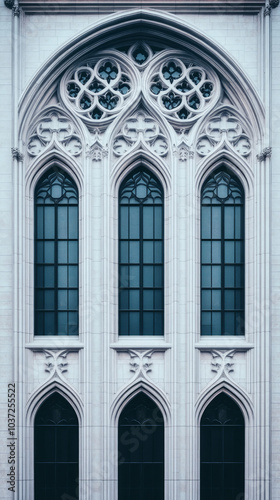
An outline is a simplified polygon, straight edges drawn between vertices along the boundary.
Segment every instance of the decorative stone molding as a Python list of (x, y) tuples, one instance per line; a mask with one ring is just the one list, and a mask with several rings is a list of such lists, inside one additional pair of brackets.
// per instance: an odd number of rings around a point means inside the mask
[(120, 132), (116, 137), (113, 144), (113, 149), (115, 156), (122, 156), (131, 150), (137, 147), (141, 144), (144, 144), (155, 154), (162, 157), (167, 155), (168, 151), (168, 143), (166, 137), (161, 132), (158, 123), (151, 117), (145, 115), (142, 110), (135, 115), (126, 120)]
[(72, 122), (66, 117), (57, 111), (50, 111), (48, 114), (41, 118), (37, 124), (33, 133), (29, 139), (27, 148), (29, 155), (34, 157), (39, 155), (42, 153), (48, 148), (52, 146), (57, 146), (63, 148), (69, 155), (77, 156), (81, 154), (82, 148), (82, 144), (78, 134), (75, 130)]
[(20, 15), (20, 8), (17, 6), (13, 6), (12, 9), (13, 15), (19, 17)]
[(19, 162), (23, 162), (24, 157), (22, 153), (20, 152), (19, 148), (11, 148), (12, 155), (13, 159), (17, 160)]
[(96, 128), (94, 131), (95, 138), (93, 142), (88, 148), (86, 151), (86, 156), (90, 158), (94, 161), (101, 161), (104, 157), (108, 156), (108, 146), (104, 147), (101, 141), (100, 136), (100, 130)]
[(152, 68), (153, 73), (150, 76), (148, 84), (150, 97), (155, 101), (160, 111), (166, 116), (177, 124), (188, 123), (192, 124), (201, 116), (213, 108), (220, 96), (221, 88), (219, 79), (213, 69), (207, 69), (198, 65), (192, 60), (188, 60), (183, 57), (179, 57), (177, 52), (176, 57), (170, 52), (170, 56), (163, 55), (158, 65)]
[(194, 156), (194, 153), (188, 141), (186, 129), (181, 129), (179, 138), (178, 145), (174, 145), (173, 152), (178, 158), (181, 161), (186, 161)]
[(64, 373), (68, 371), (68, 363), (66, 360), (68, 353), (69, 355), (69, 350), (65, 349), (67, 350), (63, 350), (57, 351), (45, 350), (43, 351), (47, 360), (45, 364), (46, 368), (45, 369), (46, 372), (52, 375), (58, 374), (57, 375), (59, 376)]
[(210, 351), (214, 361), (211, 362), (212, 368), (211, 370), (216, 373), (217, 378), (224, 377), (228, 377), (234, 370), (234, 364), (233, 359), (236, 352), (236, 349), (229, 350), (223, 351), (225, 350), (216, 350), (214, 349)]
[(224, 144), (235, 151), (235, 152), (244, 157), (250, 156), (251, 150), (251, 145), (249, 137), (245, 132), (239, 119), (230, 112), (225, 109), (215, 116), (210, 118), (205, 127), (204, 132), (199, 136), (196, 147), (197, 154), (202, 157), (205, 157), (222, 144)]
[(104, 51), (101, 58), (88, 60), (82, 65), (78, 67), (73, 67), (67, 71), (61, 80), (60, 87), (60, 94), (64, 103), (71, 113), (75, 113), (80, 118), (89, 126), (102, 126), (117, 115), (131, 97), (134, 89), (128, 69), (121, 53), (116, 50), (104, 57)]
[(277, 7), (278, 7), (279, 3), (280, 0), (269, 0), (269, 2), (267, 6), (265, 7), (264, 12), (264, 16), (270, 15), (272, 10), (273, 9)]
[(151, 360), (154, 351), (153, 349), (142, 351), (138, 351), (130, 349), (129, 348), (128, 352), (132, 360), (134, 360), (129, 363), (130, 367), (130, 371), (134, 373), (136, 377), (142, 376), (147, 377), (147, 374), (152, 371), (151, 365), (153, 364)]
[(257, 160), (260, 162), (265, 161), (266, 159), (271, 157), (272, 153), (272, 148), (270, 147), (265, 147), (261, 153), (257, 155)]

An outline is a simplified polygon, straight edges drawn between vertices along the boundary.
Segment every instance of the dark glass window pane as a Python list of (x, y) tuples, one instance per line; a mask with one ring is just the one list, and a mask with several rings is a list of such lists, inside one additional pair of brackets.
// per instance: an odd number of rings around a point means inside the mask
[(119, 500), (140, 500), (144, 499), (151, 500), (164, 500), (164, 425), (162, 413), (152, 400), (145, 395), (140, 393), (131, 400), (126, 406), (122, 412), (119, 419), (118, 440), (119, 461), (118, 466), (118, 496)]
[(134, 309), (138, 310), (140, 307), (140, 294), (139, 290), (130, 290), (129, 293), (129, 308), (133, 310)]
[[(231, 327), (229, 329), (229, 317), (224, 315), (226, 310), (237, 311), (239, 318), (244, 317), (244, 272), (243, 268), (244, 256), (244, 190), (239, 180), (225, 169), (220, 169), (211, 174), (203, 185), (201, 199), (201, 298), (202, 310), (212, 311), (210, 326), (208, 323), (209, 317), (202, 315), (201, 333), (210, 335), (220, 334), (224, 335), (229, 334), (239, 335), (241, 330), (236, 323), (236, 315), (230, 323)], [(210, 296), (208, 292), (212, 291), (210, 307), (209, 304)], [(234, 295), (238, 289), (241, 295)], [(217, 310), (222, 312), (217, 316)]]
[(140, 255), (139, 241), (133, 241), (129, 243), (129, 262), (132, 263), (139, 263)]
[(47, 288), (53, 288), (55, 285), (55, 270), (54, 266), (45, 266), (44, 269), (44, 286)]
[(143, 239), (153, 239), (154, 237), (154, 215), (155, 209), (154, 207), (150, 207), (144, 206), (143, 209)]
[[(162, 203), (163, 193), (160, 183), (147, 171), (141, 168), (132, 172), (123, 182), (120, 189), (119, 198), (119, 283), (120, 290), (119, 299), (119, 334), (156, 335), (153, 311), (157, 308), (163, 308), (163, 249), (163, 210)], [(123, 293), (122, 288), (133, 288), (133, 294)], [(162, 314), (158, 326), (163, 335)], [(152, 319), (148, 320), (144, 313), (149, 309)], [(132, 312), (126, 318), (123, 314), (124, 309)], [(155, 300), (155, 288), (157, 288), (156, 305)]]
[(49, 500), (50, 498), (54, 500), (59, 500), (65, 495), (71, 494), (77, 496), (78, 480), (78, 464), (79, 452), (78, 429), (78, 422), (77, 417), (73, 409), (67, 401), (60, 395), (54, 394), (47, 399), (40, 407), (35, 417), (34, 436), (34, 481), (35, 489), (34, 500)]
[(64, 206), (58, 206), (57, 209), (57, 238), (60, 239), (67, 239), (68, 237), (68, 207)]
[(244, 419), (241, 411), (234, 401), (223, 393), (213, 399), (204, 412), (201, 419), (200, 436), (200, 475), (201, 481), (200, 488), (201, 492), (200, 499), (205, 500), (219, 499), (224, 500), (233, 500), (244, 497), (244, 452), (245, 448), (244, 439)]
[(44, 212), (45, 219), (44, 222), (44, 238), (47, 239), (54, 239), (55, 237), (55, 207), (51, 206), (47, 206), (49, 207), (45, 207)]
[(154, 246), (153, 242), (149, 241), (144, 241), (143, 244), (143, 262), (146, 263), (153, 263), (154, 259)]
[(130, 312), (129, 315), (129, 334), (134, 335), (139, 335), (140, 331), (140, 314), (136, 312)]
[[(35, 233), (35, 334), (56, 335), (60, 334), (73, 335), (73, 330), (69, 330), (69, 318), (66, 311), (63, 320), (58, 311), (65, 310), (78, 309), (78, 209), (78, 193), (77, 188), (71, 178), (63, 171), (56, 167), (49, 170), (38, 182), (35, 193), (35, 214), (36, 218)], [(70, 286), (72, 295), (68, 295), (67, 290)], [(77, 335), (77, 313), (75, 320)], [(43, 302), (42, 293), (45, 289)]]
[(44, 244), (44, 263), (48, 264), (50, 263), (54, 263), (55, 259), (54, 257), (55, 255), (55, 249), (54, 242), (46, 241)]

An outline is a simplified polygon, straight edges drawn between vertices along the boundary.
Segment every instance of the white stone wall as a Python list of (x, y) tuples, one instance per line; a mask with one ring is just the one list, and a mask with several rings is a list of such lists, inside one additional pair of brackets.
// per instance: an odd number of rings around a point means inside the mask
[[(32, 158), (27, 151), (27, 142), (31, 132), (32, 115), (22, 106), (28, 119), (21, 131), (19, 147), (25, 158), (12, 165), (11, 148), (17, 146), (13, 110), (13, 95), (20, 96), (36, 73), (61, 46), (105, 17), (100, 15), (47, 13), (32, 15), (21, 12), (19, 19), (1, 4), (0, 32), (2, 69), (0, 77), (3, 81), (1, 135), (1, 258), (0, 276), (1, 342), (0, 425), (1, 499), (33, 500), (33, 414), (43, 399), (55, 388), (71, 399), (80, 420), (81, 470), (80, 499), (116, 500), (116, 429), (119, 412), (126, 399), (142, 388), (155, 399), (164, 412), (166, 423), (166, 500), (198, 500), (199, 459), (198, 452), (198, 423), (207, 398), (224, 388), (246, 409), (246, 500), (280, 499), (279, 462), (280, 425), (279, 358), (279, 265), (279, 166), (278, 123), (280, 118), (279, 59), (280, 7), (272, 11), (270, 18), (259, 15), (226, 15), (218, 9), (211, 16), (199, 13), (179, 16), (217, 44), (217, 61), (223, 48), (236, 61), (257, 90), (266, 107), (266, 122), (262, 121), (263, 133), (259, 132), (245, 95), (240, 91), (239, 113), (245, 124), (251, 123), (246, 132), (252, 143), (251, 154), (245, 158), (229, 149), (237, 158), (236, 170), (244, 181), (246, 177), (247, 292), (246, 296), (247, 330), (246, 338), (199, 338), (199, 190), (208, 160), (194, 152), (198, 131), (193, 133), (193, 143), (187, 145), (182, 136), (163, 120), (160, 124), (161, 147), (168, 147), (167, 153), (161, 156), (147, 144), (144, 148), (147, 160), (165, 183), (166, 261), (166, 334), (165, 338), (117, 338), (117, 191), (121, 180), (137, 156), (130, 153), (119, 158), (113, 152), (113, 134), (120, 134), (123, 122), (95, 135), (77, 120), (75, 132), (80, 139), (81, 151), (77, 156), (65, 151), (56, 157), (56, 162), (69, 168), (80, 189), (81, 283), (80, 338), (33, 338), (33, 189), (42, 169), (51, 159), (47, 152)], [(17, 416), (18, 430), (16, 496), (7, 490), (7, 383), (18, 382)], [(255, 155), (272, 145), (272, 159), (258, 162)], [(11, 25), (19, 20), (19, 44)], [(18, 62), (12, 69), (12, 47), (17, 54)], [(270, 49), (272, 54), (272, 76), (270, 80)], [(36, 87), (30, 90), (36, 102)], [(55, 93), (50, 104), (57, 104)], [(257, 112), (261, 123), (261, 105)], [(39, 101), (34, 113), (40, 110)], [(18, 78), (19, 86), (11, 78)], [(271, 101), (271, 119), (268, 108)]]
[(273, 153), (271, 165), (271, 223), (272, 227), (271, 254), (271, 342), (272, 346), (271, 353), (271, 446), (271, 467), (270, 476), (272, 483), (271, 498), (276, 499), (280, 498), (280, 403), (279, 375), (280, 337), (280, 239), (279, 206), (280, 170), (280, 156), (279, 133), (280, 111), (280, 48), (279, 41), (280, 19), (280, 8), (274, 10), (272, 17), (271, 52), (272, 52), (272, 68), (271, 79), (272, 97), (271, 127), (272, 149)]

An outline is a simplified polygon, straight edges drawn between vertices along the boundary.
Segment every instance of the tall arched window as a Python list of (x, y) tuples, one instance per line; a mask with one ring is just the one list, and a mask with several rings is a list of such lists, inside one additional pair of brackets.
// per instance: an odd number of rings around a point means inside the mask
[(37, 412), (35, 419), (34, 436), (34, 465), (35, 491), (34, 500), (61, 500), (61, 498), (78, 498), (79, 452), (78, 420), (75, 412), (71, 405), (61, 396), (57, 392), (48, 398), (40, 407)]
[(120, 186), (119, 200), (119, 335), (163, 335), (164, 331), (163, 320), (164, 283), (163, 270), (164, 254), (163, 241), (163, 191), (160, 182), (147, 170), (139, 168), (127, 177)]
[(40, 178), (35, 191), (35, 335), (78, 335), (78, 190), (73, 180), (61, 169), (54, 167), (47, 171), (45, 175)]
[(133, 499), (138, 500), (164, 500), (164, 422), (162, 414), (160, 410), (152, 400), (144, 394), (140, 393), (131, 400), (126, 406), (122, 412), (119, 419), (118, 444), (119, 455), (118, 476), (118, 500), (129, 500)]
[(244, 432), (244, 418), (240, 409), (236, 403), (229, 397), (224, 394), (219, 394), (208, 406), (202, 415), (200, 431), (201, 432), (200, 443), (200, 455), (201, 459), (200, 478), (200, 489), (201, 491), (200, 500), (234, 500), (244, 498), (244, 455), (245, 451)]
[(201, 335), (244, 335), (244, 190), (239, 180), (231, 173), (225, 169), (220, 169), (212, 174), (205, 182), (202, 188), (201, 201)]

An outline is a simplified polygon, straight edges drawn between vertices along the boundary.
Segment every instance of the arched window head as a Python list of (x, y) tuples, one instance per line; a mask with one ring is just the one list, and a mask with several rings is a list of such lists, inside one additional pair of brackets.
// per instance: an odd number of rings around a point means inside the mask
[(205, 182), (202, 188), (201, 199), (201, 335), (244, 335), (244, 190), (239, 180), (228, 169), (222, 168), (213, 173)]
[(163, 243), (163, 191), (160, 182), (148, 171), (141, 167), (131, 173), (121, 184), (119, 197), (119, 335), (164, 335), (163, 317), (164, 313), (163, 308), (164, 294), (163, 285), (164, 281), (163, 274), (164, 250)]
[(35, 500), (47, 500), (51, 499), (58, 500), (65, 496), (71, 498), (78, 498), (78, 483), (79, 469), (78, 462), (79, 452), (78, 423), (77, 415), (71, 405), (60, 395), (56, 393), (48, 398), (40, 407), (37, 412), (35, 419), (34, 434), (34, 470)]
[(118, 500), (130, 500), (133, 498), (149, 500), (164, 500), (164, 421), (163, 416), (159, 408), (149, 397), (142, 393), (140, 393), (131, 400), (123, 410), (119, 418), (118, 447), (119, 452), (118, 477)]
[(73, 180), (61, 169), (53, 167), (44, 174), (37, 183), (35, 194), (35, 307), (35, 335), (78, 335), (78, 202), (78, 190)]
[(238, 405), (229, 397), (222, 393), (212, 400), (202, 415), (200, 430), (201, 434), (200, 439), (200, 457), (201, 461), (200, 476), (200, 500), (206, 500), (218, 499), (235, 500), (244, 497), (244, 457), (245, 453), (244, 424), (244, 417)]

